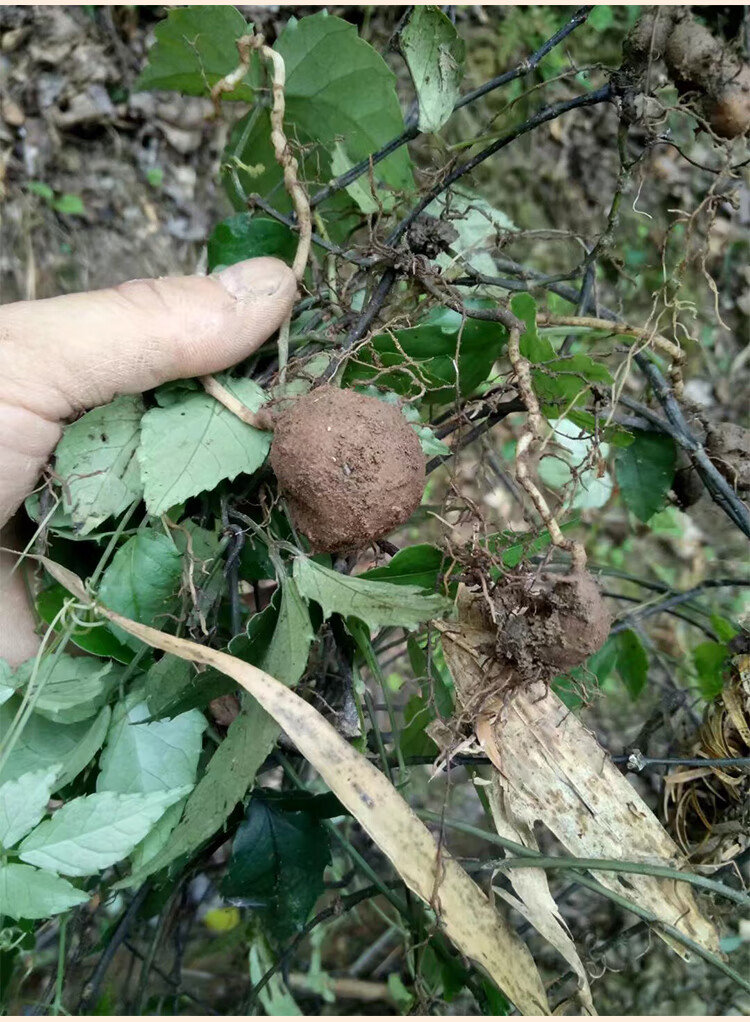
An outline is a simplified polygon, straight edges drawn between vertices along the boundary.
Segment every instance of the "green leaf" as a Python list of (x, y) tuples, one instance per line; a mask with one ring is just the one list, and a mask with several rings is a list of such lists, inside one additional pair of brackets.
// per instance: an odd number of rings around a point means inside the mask
[(548, 486), (565, 491), (565, 507), (573, 509), (602, 508), (609, 500), (614, 487), (610, 474), (603, 466), (609, 452), (608, 445), (600, 443), (597, 450), (598, 457), (593, 455), (594, 438), (584, 433), (573, 423), (567, 419), (550, 418), (549, 422), (554, 429), (554, 445), (549, 445), (548, 453), (539, 463), (539, 475)]
[(24, 774), (16, 780), (6, 782), (0, 786), (0, 846), (9, 850), (34, 827), (39, 823), (45, 813), (59, 769), (56, 765), (51, 768), (45, 768)]
[(146, 702), (136, 702), (134, 706), (120, 703), (114, 712), (105, 747), (100, 757), (100, 769), (95, 790), (128, 793), (170, 790), (194, 785), (202, 744), (202, 736), (207, 724), (205, 717), (196, 709), (167, 720), (148, 722), (149, 712)]
[(437, 715), (429, 697), (424, 695), (415, 695), (410, 698), (404, 708), (404, 725), (398, 732), (398, 745), (403, 758), (414, 756), (438, 756), (439, 750), (436, 744), (425, 731), (426, 727), (435, 719)]
[[(192, 393), (168, 407), (151, 409), (143, 416), (141, 445), (138, 454), (143, 479), (145, 501), (150, 514), (158, 516), (175, 504), (214, 488), (223, 480), (234, 480), (239, 473), (252, 473), (264, 463), (270, 447), (271, 435), (248, 425), (206, 393)], [(264, 392), (253, 380), (223, 378), (222, 382), (230, 392), (255, 413), (266, 398)]]
[(147, 863), (165, 848), (182, 815), (187, 799), (183, 798), (168, 808), (139, 844), (133, 850), (131, 854), (131, 867), (134, 874), (143, 870)]
[(15, 687), (12, 680), (13, 676), (13, 672), (9, 664), (4, 660), (0, 658), (0, 707), (14, 695)]
[(732, 622), (721, 616), (713, 612), (710, 617), (711, 625), (719, 638), (723, 643), (727, 643), (738, 634), (737, 629)]
[(525, 323), (526, 327), (520, 339), (520, 349), (522, 354), (533, 363), (545, 362), (555, 358), (555, 351), (549, 339), (540, 335), (536, 325), (536, 302), (532, 295), (526, 292), (522, 292), (513, 296), (510, 303), (512, 312)]
[(126, 857), (143, 838), (168, 807), (190, 791), (187, 786), (171, 790), (132, 794), (102, 792), (73, 799), (56, 812), (52, 818), (38, 825), (19, 847), (19, 857), (26, 862), (70, 876), (90, 876)]
[[(434, 706), (440, 716), (445, 719), (452, 717), (454, 712), (453, 681), (445, 662), (441, 643), (427, 638), (419, 642), (414, 636), (409, 636), (407, 642), (407, 650), (412, 671), (419, 684), (426, 705)], [(429, 658), (427, 652), (428, 647), (430, 652)], [(431, 644), (427, 646), (428, 640)]]
[(489, 375), (495, 362), (505, 349), (508, 334), (503, 326), (495, 322), (472, 319), (464, 321), (458, 313), (448, 309), (436, 309), (431, 312), (419, 326), (376, 336), (349, 359), (343, 377), (345, 387), (357, 381), (377, 378), (378, 385), (403, 395), (415, 395), (425, 388), (424, 400), (434, 403), (455, 402), (457, 383), (462, 395), (471, 394)]
[[(73, 780), (90, 762), (103, 743), (107, 730), (111, 714), (110, 708), (105, 706), (94, 720), (68, 725), (57, 724), (36, 714), (31, 715), (0, 774), (0, 783), (19, 778), (25, 773), (61, 765), (61, 769), (53, 791), (58, 791)], [(15, 696), (0, 708), (0, 734), (6, 735), (21, 704), (20, 697)]]
[(662, 434), (635, 430), (633, 443), (626, 448), (618, 450), (615, 460), (615, 475), (626, 505), (641, 521), (646, 522), (664, 506), (667, 494), (673, 482), (676, 460), (676, 448), (673, 439)]
[(422, 622), (446, 614), (453, 604), (440, 595), (426, 595), (416, 586), (396, 585), (343, 575), (327, 568), (303, 556), (297, 556), (294, 561), (293, 574), (300, 592), (303, 596), (319, 604), (326, 619), (333, 613), (360, 618), (372, 630), (391, 624), (414, 629)]
[(398, 394), (388, 391), (383, 391), (373, 386), (357, 387), (357, 391), (374, 397), (386, 403), (396, 406), (413, 428), (420, 440), (420, 444), (423, 452), (427, 456), (442, 456), (451, 454), (451, 448), (438, 439), (432, 429), (421, 421), (419, 410), (411, 404), (403, 403)]
[(415, 86), (419, 103), (419, 130), (425, 132), (436, 132), (448, 119), (458, 98), (465, 57), (465, 46), (451, 21), (436, 5), (415, 6), (406, 27), (401, 32), (400, 47)]
[(144, 408), (142, 397), (126, 395), (116, 398), (108, 404), (90, 411), (66, 428), (55, 452), (56, 471), (61, 480), (64, 510), (70, 514), (74, 525), (85, 536), (110, 516), (119, 514), (143, 493), (136, 453), (140, 435), (140, 424)]
[(43, 870), (39, 870), (27, 865), (13, 863), (0, 866), (0, 916), (4, 915), (14, 919), (43, 919), (60, 913), (88, 901), (90, 896), (84, 891), (78, 890), (67, 880)]
[[(35, 699), (34, 710), (51, 721), (68, 724), (86, 720), (96, 715), (106, 701), (116, 680), (112, 662), (108, 662), (63, 654), (55, 654), (42, 657), (33, 682), (35, 691), (41, 690)], [(36, 665), (36, 656), (20, 666), (15, 674), (18, 688), (26, 686), (31, 681)]]
[(553, 683), (554, 691), (570, 709), (577, 709), (584, 704), (584, 694), (591, 691), (592, 685), (600, 688), (616, 668), (618, 655), (617, 635), (609, 637), (600, 650), (590, 656), (584, 664), (571, 670), (566, 676), (559, 676)]
[[(70, 639), (73, 645), (95, 656), (110, 658), (124, 664), (130, 663), (135, 655), (133, 651), (117, 640), (110, 630), (93, 621), (91, 627), (87, 628), (76, 625)], [(38, 595), (35, 606), (39, 616), (44, 622), (51, 624), (70, 595), (68, 591), (57, 583), (55, 583)], [(78, 617), (86, 617), (83, 611)]]
[[(521, 534), (508, 530), (491, 534), (480, 541), (491, 553), (502, 558), (503, 566), (510, 569), (514, 568), (523, 561), (546, 549), (550, 544), (549, 530), (545, 529), (537, 533)], [(574, 516), (560, 526), (563, 533), (574, 529), (579, 523), (579, 518)], [(492, 568), (491, 573), (493, 578), (497, 579), (500, 575), (499, 570)]]
[(692, 651), (693, 662), (698, 675), (698, 684), (702, 696), (707, 702), (714, 699), (722, 692), (725, 671), (729, 654), (726, 644), (709, 641), (698, 644)]
[(192, 852), (214, 835), (253, 784), (255, 775), (276, 742), (280, 729), (273, 719), (249, 696), (243, 700), (244, 709), (233, 721), (224, 740), (217, 749), (209, 763), (205, 773), (188, 799), (182, 819), (171, 835), (168, 845), (148, 862), (144, 868), (115, 887), (127, 887), (140, 883), (147, 876), (166, 867), (176, 859)]
[(244, 213), (238, 213), (223, 220), (215, 227), (207, 242), (208, 268), (210, 272), (246, 259), (261, 256), (274, 256), (292, 263), (296, 250), (296, 237), (287, 226), (277, 221)]
[(637, 634), (631, 628), (616, 634), (617, 654), (617, 671), (632, 699), (636, 699), (646, 686), (648, 675), (648, 657), (641, 641)]
[(295, 686), (303, 675), (307, 666), (310, 647), (315, 636), (306, 602), (302, 597), (295, 582), (291, 579), (284, 579), (281, 588), (281, 601), (277, 621), (270, 644), (257, 665), (264, 671), (289, 686)]
[[(149, 51), (147, 64), (134, 85), (135, 90), (172, 90), (195, 96), (207, 95), (214, 84), (237, 66), (239, 62), (236, 40), (251, 30), (241, 13), (232, 5), (197, 5), (170, 10), (166, 19), (155, 28), (155, 43)], [(231, 92), (223, 95), (223, 99), (249, 100), (252, 96), (252, 90), (244, 82)]]
[[(132, 537), (118, 550), (103, 575), (98, 596), (104, 605), (124, 616), (157, 628), (164, 626), (173, 609), (180, 584), (182, 569), (182, 558), (169, 537), (152, 530), (142, 530)], [(111, 626), (116, 636), (132, 648), (141, 649), (142, 643), (115, 626)]]
[(52, 208), (57, 212), (63, 214), (81, 216), (85, 216), (85, 206), (81, 197), (73, 194), (65, 193), (52, 201)]
[(278, 941), (284, 941), (301, 929), (317, 899), (324, 890), (323, 872), (331, 860), (328, 833), (320, 822), (304, 812), (282, 812), (258, 798), (252, 798), (246, 818), (238, 829), (233, 844), (228, 870), (221, 886), (223, 895), (251, 907), (261, 914), (265, 926)]
[[(492, 276), (498, 274), (494, 258), (500, 236), (517, 231), (517, 227), (505, 212), (492, 206), (482, 195), (459, 181), (449, 192), (435, 199), (426, 209), (427, 214), (449, 221), (451, 226), (457, 231), (458, 237), (450, 246), (453, 253), (464, 258), (479, 272)], [(436, 259), (437, 264), (447, 270), (455, 266), (455, 256), (442, 252)]]
[(450, 567), (450, 560), (436, 547), (426, 543), (404, 548), (395, 554), (387, 565), (364, 572), (356, 577), (372, 581), (386, 581), (392, 584), (416, 586), (436, 592), (442, 573)]
[(148, 671), (146, 677), (146, 691), (148, 707), (152, 718), (159, 720), (174, 717), (193, 709), (203, 709), (211, 700), (235, 691), (238, 684), (224, 674), (209, 668), (198, 673), (194, 665), (168, 653)]
[(30, 192), (49, 202), (53, 201), (54, 195), (54, 191), (49, 185), (41, 181), (31, 181), (26, 183), (26, 189)]
[(591, 413), (575, 408), (567, 410), (566, 417), (583, 431), (593, 438), (597, 433), (603, 441), (615, 447), (628, 447), (634, 440), (633, 434), (623, 427), (615, 423), (604, 425), (600, 416), (599, 420)]
[[(330, 155), (336, 146), (340, 163), (352, 166), (404, 131), (403, 117), (395, 89), (395, 77), (377, 51), (358, 36), (354, 26), (323, 11), (301, 19), (290, 18), (274, 46), (286, 64), (286, 97), (285, 131), (301, 148), (301, 177), (310, 184), (325, 184), (333, 175)], [(235, 127), (227, 152), (246, 165), (263, 165), (262, 173), (251, 175), (239, 170), (239, 178), (245, 191), (269, 195), (281, 183), (282, 173), (271, 148), (268, 114), (252, 112)], [(409, 157), (405, 146), (374, 166), (374, 180), (394, 189), (413, 190), (414, 184)], [(290, 200), (282, 189), (273, 203), (283, 210), (290, 208)], [(356, 202), (362, 191), (361, 184), (352, 188), (349, 196)], [(225, 165), (233, 162), (225, 156)]]

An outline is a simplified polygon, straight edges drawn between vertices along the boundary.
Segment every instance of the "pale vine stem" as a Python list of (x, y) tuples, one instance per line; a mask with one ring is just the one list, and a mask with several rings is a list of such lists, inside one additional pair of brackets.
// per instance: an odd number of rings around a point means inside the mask
[[(292, 152), (284, 131), (286, 71), (283, 56), (265, 44), (265, 37), (260, 34), (241, 36), (236, 43), (240, 60), (236, 68), (218, 81), (210, 91), (217, 117), (220, 112), (221, 95), (234, 91), (249, 71), (252, 53), (257, 50), (271, 64), (272, 74), (271, 141), (276, 159), (282, 169), (285, 187), (292, 201), (296, 215), (299, 234), (292, 270), (298, 283), (303, 279), (311, 248), (312, 232), (312, 218), (309, 200), (305, 189), (298, 176), (298, 163)], [(262, 412), (257, 414), (250, 411), (211, 375), (201, 377), (201, 382), (208, 393), (244, 422), (257, 428), (269, 429), (270, 421)], [(290, 314), (280, 327), (278, 342), (279, 382), (284, 383), (289, 352)]]
[(677, 344), (654, 331), (647, 329), (635, 327), (623, 322), (613, 322), (607, 319), (588, 316), (569, 316), (540, 313), (538, 317), (538, 325), (543, 326), (566, 326), (600, 330), (632, 337), (645, 342), (671, 358), (670, 376), (675, 394), (681, 396), (683, 388), (682, 369), (685, 359), (685, 353)]
[(587, 561), (585, 549), (580, 542), (566, 538), (541, 491), (533, 480), (529, 465), (534, 443), (544, 439), (545, 423), (536, 394), (533, 387), (530, 361), (521, 353), (520, 340), (525, 325), (509, 314), (505, 322), (509, 332), (507, 354), (515, 375), (518, 391), (527, 409), (527, 416), (517, 442), (515, 462), (516, 477), (520, 485), (527, 493), (549, 533), (552, 545), (570, 553), (573, 570), (584, 570)]

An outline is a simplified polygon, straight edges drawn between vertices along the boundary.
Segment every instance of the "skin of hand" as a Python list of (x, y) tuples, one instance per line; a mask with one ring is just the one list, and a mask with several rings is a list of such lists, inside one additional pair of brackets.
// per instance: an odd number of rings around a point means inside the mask
[[(84, 410), (109, 402), (117, 395), (141, 393), (171, 380), (214, 373), (232, 366), (259, 348), (275, 332), (290, 313), (298, 288), (292, 271), (279, 260), (266, 257), (239, 262), (212, 276), (136, 280), (105, 290), (0, 306), (0, 530), (0, 548), (18, 549), (11, 519), (33, 488), (61, 436), (65, 422)], [(36, 653), (40, 643), (23, 573), (10, 571), (18, 558), (0, 549), (0, 656), (14, 667)]]

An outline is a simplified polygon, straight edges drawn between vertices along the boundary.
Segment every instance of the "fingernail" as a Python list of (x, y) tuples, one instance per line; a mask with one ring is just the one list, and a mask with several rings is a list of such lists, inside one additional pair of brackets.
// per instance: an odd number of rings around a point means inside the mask
[(286, 291), (292, 286), (296, 287), (292, 271), (280, 260), (270, 257), (261, 257), (243, 261), (232, 265), (218, 272), (215, 277), (232, 296), (239, 301), (246, 301), (273, 296), (282, 290)]

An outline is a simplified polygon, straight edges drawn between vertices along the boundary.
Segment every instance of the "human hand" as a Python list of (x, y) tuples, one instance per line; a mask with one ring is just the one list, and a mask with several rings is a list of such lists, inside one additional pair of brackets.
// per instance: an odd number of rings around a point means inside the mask
[[(229, 367), (255, 351), (279, 327), (291, 310), (297, 287), (293, 272), (277, 259), (263, 257), (238, 263), (213, 276), (131, 281), (114, 288), (0, 307), (0, 528), (6, 525), (32, 489), (60, 438), (65, 420), (83, 410), (109, 402), (115, 395), (140, 393), (170, 380), (210, 374)], [(19, 571), (9, 574), (16, 558), (0, 551), (0, 657), (15, 666), (35, 653), (39, 642), (23, 576)], [(12, 546), (4, 532), (2, 546)]]

